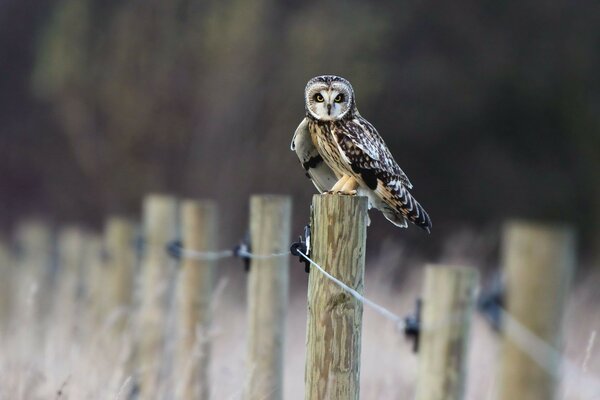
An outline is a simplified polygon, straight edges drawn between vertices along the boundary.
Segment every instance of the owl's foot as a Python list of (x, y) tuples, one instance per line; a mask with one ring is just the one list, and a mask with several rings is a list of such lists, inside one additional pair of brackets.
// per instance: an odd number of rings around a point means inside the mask
[(330, 191), (324, 192), (327, 194), (335, 194), (348, 195), (353, 196), (357, 194), (358, 183), (355, 178), (348, 175), (344, 175), (335, 184)]
[(350, 177), (349, 175), (344, 175), (337, 181), (331, 189), (331, 190), (325, 193), (329, 194), (334, 194), (340, 192)]
[(349, 177), (345, 182), (340, 191), (341, 194), (353, 196), (357, 194), (357, 189), (359, 185), (355, 178), (353, 177)]

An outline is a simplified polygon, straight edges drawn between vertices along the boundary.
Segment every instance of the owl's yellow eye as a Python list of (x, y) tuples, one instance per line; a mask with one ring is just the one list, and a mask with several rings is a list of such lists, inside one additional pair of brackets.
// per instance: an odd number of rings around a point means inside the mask
[(339, 103), (343, 101), (344, 99), (344, 98), (343, 94), (339, 94), (335, 97), (334, 102)]
[(314, 97), (315, 101), (319, 102), (323, 102), (324, 100), (323, 96), (320, 94), (316, 94)]

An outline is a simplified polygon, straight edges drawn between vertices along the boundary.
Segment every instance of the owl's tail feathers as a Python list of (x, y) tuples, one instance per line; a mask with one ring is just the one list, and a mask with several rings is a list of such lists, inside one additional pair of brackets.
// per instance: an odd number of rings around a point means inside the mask
[(407, 220), (430, 233), (432, 226), (431, 219), (425, 210), (418, 202), (408, 191), (405, 187), (401, 186), (391, 191), (387, 190), (382, 194), (386, 204), (380, 209), (388, 220), (397, 226), (402, 227), (407, 227)]
[(422, 206), (418, 202), (408, 191), (404, 186), (399, 192), (398, 195), (400, 202), (398, 203), (400, 212), (410, 221), (419, 227), (425, 230), (429, 233), (432, 227), (432, 223), (428, 214)]

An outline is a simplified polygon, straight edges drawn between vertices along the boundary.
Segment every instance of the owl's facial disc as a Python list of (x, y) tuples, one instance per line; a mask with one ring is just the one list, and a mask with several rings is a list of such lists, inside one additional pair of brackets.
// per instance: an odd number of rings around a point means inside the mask
[(339, 118), (341, 114), (345, 111), (344, 106), (345, 95), (336, 90), (331, 88), (319, 91), (313, 95), (313, 108), (322, 120), (335, 120)]
[(306, 108), (311, 115), (318, 120), (325, 121), (333, 121), (341, 119), (347, 114), (351, 106), (352, 91), (348, 87), (341, 82), (333, 82), (329, 84), (319, 82), (312, 85), (307, 88), (306, 99)]

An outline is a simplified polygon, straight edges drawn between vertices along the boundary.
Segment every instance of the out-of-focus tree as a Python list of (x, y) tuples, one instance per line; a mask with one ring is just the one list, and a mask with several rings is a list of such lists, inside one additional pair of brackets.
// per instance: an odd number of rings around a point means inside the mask
[[(357, 8), (348, 8), (333, 25), (317, 10), (306, 8), (294, 13), (267, 0), (249, 3), (240, 0), (205, 2), (175, 1), (125, 2), (106, 6), (92, 0), (63, 0), (57, 6), (40, 41), (38, 61), (33, 76), (35, 92), (51, 105), (85, 174), (100, 189), (99, 204), (136, 204), (142, 194), (149, 190), (167, 190), (199, 195), (223, 194), (239, 216), (244, 208), (236, 193), (256, 190), (260, 186), (271, 191), (279, 181), (287, 181), (290, 171), (298, 170), (297, 162), (287, 150), (294, 126), (303, 116), (301, 88), (308, 76), (302, 64), (314, 58), (313, 75), (320, 73), (319, 60), (334, 60), (333, 68), (368, 78), (375, 85), (380, 85), (378, 57), (386, 24), (372, 9), (357, 2)], [(370, 19), (349, 34), (345, 21), (362, 17)], [(376, 90), (376, 86), (365, 86), (364, 98)], [(326, 38), (320, 46), (313, 48), (317, 38)], [(95, 17), (101, 8), (107, 20)], [(301, 35), (310, 20), (309, 35)]]
[[(595, 20), (600, 6), (591, 0), (513, 3), (466, 0), (445, 4), (432, 1), (316, 2), (155, 0), (144, 1), (56, 0), (40, 34), (32, 81), (35, 94), (51, 110), (59, 129), (50, 130), (57, 143), (69, 143), (63, 151), (65, 160), (37, 174), (64, 178), (46, 181), (40, 198), (48, 208), (69, 216), (74, 201), (83, 202), (94, 220), (113, 209), (136, 210), (141, 195), (152, 190), (164, 190), (186, 195), (216, 197), (227, 211), (225, 223), (241, 225), (249, 192), (270, 191), (291, 192), (301, 205), (313, 191), (288, 148), (293, 130), (303, 116), (302, 90), (307, 80), (316, 74), (333, 73), (348, 77), (354, 84), (361, 113), (376, 126), (415, 185), (415, 194), (432, 214), (437, 232), (451, 231), (456, 224), (487, 224), (513, 215), (566, 220), (577, 223), (588, 233), (600, 226), (600, 118), (599, 105), (600, 29)], [(397, 233), (375, 217), (374, 228), (383, 234)]]

